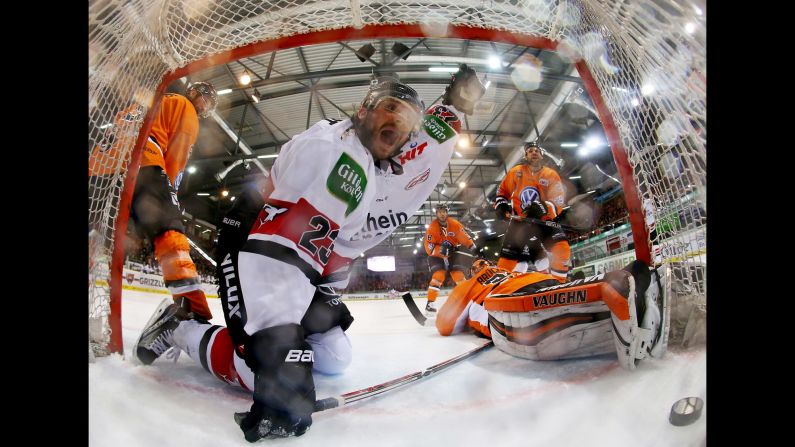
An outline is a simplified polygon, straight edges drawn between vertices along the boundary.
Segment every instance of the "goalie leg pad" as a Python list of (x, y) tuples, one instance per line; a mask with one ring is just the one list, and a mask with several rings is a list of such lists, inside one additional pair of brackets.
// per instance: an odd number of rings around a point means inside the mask
[(514, 356), (535, 360), (553, 360), (573, 358), (609, 353), (614, 351), (610, 326), (610, 310), (602, 300), (601, 277), (593, 277), (584, 281), (542, 288), (524, 295), (492, 295), (483, 302), (489, 315), (489, 328), (496, 347)]
[(536, 312), (511, 312), (489, 311), (489, 326), (491, 337), (498, 349), (517, 357), (533, 360), (556, 360), (578, 358), (611, 353), (615, 351), (610, 323), (610, 312), (603, 303), (592, 303), (568, 308), (557, 308)]
[(668, 306), (663, 283), (658, 272), (651, 274), (647, 265), (640, 261), (635, 261), (622, 270), (607, 273), (602, 287), (605, 301), (610, 308), (614, 334), (614, 342), (620, 365), (629, 370), (635, 369), (638, 362), (650, 356), (659, 357), (664, 354), (667, 346)]

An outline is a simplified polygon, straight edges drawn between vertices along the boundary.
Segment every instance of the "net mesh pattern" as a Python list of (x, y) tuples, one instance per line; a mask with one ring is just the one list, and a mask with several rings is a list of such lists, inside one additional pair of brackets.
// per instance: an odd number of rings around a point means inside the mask
[[(448, 26), (482, 28), (545, 38), (558, 43), (557, 52), (573, 61), (585, 62), (610, 113), (632, 169), (632, 179), (638, 191), (650, 235), (648, 245), (658, 263), (668, 263), (675, 269), (677, 281), (674, 311), (690, 316), (706, 310), (706, 49), (703, 33), (693, 33), (688, 27), (706, 24), (706, 13), (686, 2), (669, 0), (507, 0), (405, 1), (329, 0), (322, 1), (98, 0), (89, 2), (89, 311), (91, 344), (101, 354), (110, 336), (108, 274), (124, 178), (140, 128), (163, 76), (190, 63), (255, 42), (327, 30), (382, 24), (420, 24), (429, 37), (443, 37)], [(679, 340), (689, 329), (672, 327), (672, 343), (689, 343)]]

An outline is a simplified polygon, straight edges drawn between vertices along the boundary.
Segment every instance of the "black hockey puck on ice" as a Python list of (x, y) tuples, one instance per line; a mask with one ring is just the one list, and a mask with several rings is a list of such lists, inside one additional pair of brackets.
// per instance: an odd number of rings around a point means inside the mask
[(677, 426), (683, 426), (688, 425), (696, 421), (700, 416), (705, 402), (701, 398), (695, 397), (686, 397), (675, 402), (670, 411), (669, 420), (672, 425)]

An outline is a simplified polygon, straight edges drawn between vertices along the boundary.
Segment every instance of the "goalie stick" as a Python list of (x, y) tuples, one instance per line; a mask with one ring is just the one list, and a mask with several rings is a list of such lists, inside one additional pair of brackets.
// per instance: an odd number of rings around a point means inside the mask
[(317, 400), (315, 404), (314, 412), (318, 412), (346, 405), (374, 396), (381, 394), (421, 379), (445, 369), (477, 354), (493, 346), (493, 340), (482, 345), (467, 352), (424, 369), (383, 383), (340, 395)]

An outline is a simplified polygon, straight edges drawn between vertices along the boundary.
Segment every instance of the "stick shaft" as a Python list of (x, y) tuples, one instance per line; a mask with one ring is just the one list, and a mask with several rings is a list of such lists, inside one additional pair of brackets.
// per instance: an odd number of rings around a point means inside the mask
[(319, 412), (346, 405), (387, 392), (391, 390), (408, 384), (439, 372), (468, 358), (472, 357), (480, 352), (493, 346), (493, 340), (482, 345), (467, 352), (424, 369), (383, 383), (340, 395), (319, 400), (315, 404), (315, 412)]

